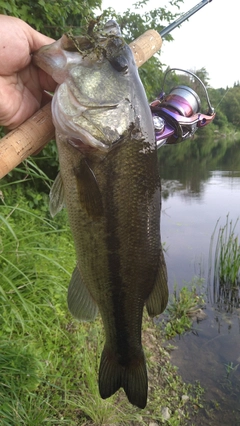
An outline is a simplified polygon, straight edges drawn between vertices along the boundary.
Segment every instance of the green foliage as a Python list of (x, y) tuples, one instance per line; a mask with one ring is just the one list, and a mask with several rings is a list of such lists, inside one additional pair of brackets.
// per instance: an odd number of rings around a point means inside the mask
[[(134, 40), (142, 34), (149, 29), (154, 29), (159, 32), (166, 26), (166, 23), (170, 23), (180, 15), (178, 13), (174, 13), (165, 7), (159, 7), (147, 11), (144, 7), (148, 4), (148, 0), (143, 0), (135, 3), (135, 10), (131, 11), (129, 8), (124, 12), (120, 14), (116, 13), (115, 9), (110, 8), (104, 11), (103, 16), (105, 18), (111, 17), (117, 21), (121, 29), (123, 35), (127, 43), (129, 43)], [(171, 6), (179, 8), (179, 3), (183, 3), (183, 0), (175, 0), (174, 2), (170, 2)], [(168, 35), (167, 39), (172, 39), (172, 35)]]
[(234, 235), (234, 230), (236, 226), (237, 221), (232, 228), (232, 220), (230, 223), (230, 228), (228, 231), (228, 224), (226, 224), (219, 234), (220, 251), (219, 260), (219, 269), (220, 281), (223, 283), (229, 282), (233, 285), (236, 285), (240, 279), (239, 272), (240, 274), (240, 246), (238, 240), (238, 236)]
[(240, 86), (238, 85), (237, 85), (232, 88), (227, 89), (224, 94), (223, 97), (221, 104), (221, 110), (225, 115), (228, 121), (238, 128), (240, 128)]
[(214, 130), (216, 126), (220, 131), (224, 131), (228, 126), (228, 120), (225, 114), (220, 110), (217, 113), (215, 119), (214, 117), (213, 128)]
[[(209, 279), (210, 283), (213, 282), (214, 295), (215, 301), (220, 307), (226, 309), (227, 311), (239, 306), (240, 268), (240, 246), (236, 232), (236, 228), (239, 219), (236, 220), (235, 224), (230, 220), (229, 222), (229, 214), (226, 218), (226, 223), (224, 226), (219, 228), (217, 239), (214, 252), (214, 240), (219, 221), (218, 219), (213, 233), (211, 239), (209, 254)], [(213, 268), (213, 277), (211, 276), (212, 272)]]
[(167, 338), (171, 338), (178, 334), (182, 334), (188, 331), (192, 328), (193, 319), (198, 320), (202, 319), (206, 316), (203, 313), (201, 308), (205, 305), (205, 301), (203, 296), (202, 291), (203, 280), (198, 278), (194, 278), (190, 283), (186, 283), (178, 292), (177, 285), (174, 286), (174, 291), (172, 295), (170, 295), (169, 302), (165, 314), (167, 316), (166, 320), (166, 324), (164, 324), (164, 333)]
[(234, 366), (235, 365), (231, 362), (230, 362), (226, 364), (224, 364), (226, 372), (226, 376), (228, 380), (229, 379), (230, 375), (238, 369), (239, 364), (237, 364)]
[(240, 129), (240, 118), (239, 114), (240, 106), (240, 86), (236, 84), (233, 88), (229, 88), (225, 89), (221, 88), (218, 89), (208, 88), (209, 95), (211, 102), (214, 107), (216, 112), (216, 116), (213, 122), (213, 127), (215, 130), (217, 129), (227, 134), (231, 132), (234, 126), (234, 130)]
[(53, 38), (60, 38), (63, 33), (70, 27), (80, 27), (82, 21), (92, 15), (93, 17), (93, 9), (101, 6), (101, 0), (86, 0), (82, 2), (75, 0), (70, 1), (68, 0), (49, 1), (41, 0), (9, 0), (11, 1), (0, 0), (0, 13), (10, 15), (20, 18), (39, 31)]
[[(238, 236), (234, 233), (239, 219), (236, 220), (234, 225), (231, 220), (229, 223), (229, 217), (227, 214), (226, 223), (224, 227), (220, 227), (219, 231), (215, 250), (214, 267), (215, 272), (219, 277), (220, 282), (223, 284), (229, 283), (232, 287), (240, 284), (240, 245), (238, 240)], [(212, 238), (214, 238), (214, 231)]]
[[(39, 157), (39, 159), (32, 157), (27, 158), (20, 166), (11, 171), (7, 176), (0, 181), (0, 189), (3, 193), (6, 203), (10, 204), (18, 201), (18, 193), (24, 191), (25, 196), (26, 198), (27, 206), (31, 208), (36, 208), (43, 212), (48, 212), (48, 194), (53, 180), (57, 176), (58, 164), (53, 156), (49, 157)], [(45, 169), (53, 179), (49, 178), (44, 171)], [(15, 191), (11, 190), (12, 185), (15, 185)], [(48, 146), (50, 151), (52, 146), (51, 142)], [(23, 186), (20, 188), (20, 184)], [(37, 164), (39, 163), (41, 167)]]
[[(42, 420), (44, 419), (44, 408), (43, 406), (41, 414), (35, 410), (31, 395), (37, 388), (39, 384), (39, 372), (41, 369), (41, 363), (33, 353), (29, 349), (24, 347), (20, 344), (16, 344), (15, 342), (8, 342), (1, 339), (0, 348), (0, 414), (1, 424), (7, 425), (18, 424), (29, 424), (27, 421), (27, 417), (32, 419), (36, 418), (38, 425), (39, 415)], [(28, 408), (30, 409), (28, 413), (26, 411), (23, 407), (22, 402), (24, 398), (24, 394), (29, 394), (29, 403)]]

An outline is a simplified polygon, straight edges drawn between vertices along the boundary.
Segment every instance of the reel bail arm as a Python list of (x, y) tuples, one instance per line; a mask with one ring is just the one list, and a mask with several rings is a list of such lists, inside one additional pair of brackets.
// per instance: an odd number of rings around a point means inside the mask
[(156, 139), (158, 148), (165, 144), (174, 144), (179, 143), (193, 136), (198, 128), (203, 127), (212, 122), (215, 116), (215, 112), (210, 102), (207, 90), (200, 78), (190, 71), (187, 71), (180, 68), (170, 68), (165, 74), (163, 82), (163, 87), (164, 87), (166, 77), (168, 73), (176, 70), (184, 72), (191, 75), (194, 79), (198, 80), (203, 88), (208, 106), (208, 111), (204, 114), (200, 112), (201, 106), (201, 102), (197, 93), (190, 87), (183, 85), (179, 85), (173, 88), (167, 96), (165, 94), (162, 88), (162, 90), (158, 98), (149, 105), (152, 113)]

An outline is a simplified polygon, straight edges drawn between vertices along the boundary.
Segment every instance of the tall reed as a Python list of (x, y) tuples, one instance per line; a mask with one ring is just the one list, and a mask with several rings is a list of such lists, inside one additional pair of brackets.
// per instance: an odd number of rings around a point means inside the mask
[(238, 217), (234, 224), (233, 221), (229, 219), (229, 213), (226, 217), (226, 222), (224, 226), (219, 228), (216, 244), (214, 250), (214, 240), (219, 222), (219, 218), (218, 220), (211, 238), (209, 257), (209, 283), (213, 282), (213, 288), (214, 302), (220, 304), (226, 311), (230, 310), (234, 307), (238, 307), (240, 302), (240, 246), (236, 229), (239, 219)]

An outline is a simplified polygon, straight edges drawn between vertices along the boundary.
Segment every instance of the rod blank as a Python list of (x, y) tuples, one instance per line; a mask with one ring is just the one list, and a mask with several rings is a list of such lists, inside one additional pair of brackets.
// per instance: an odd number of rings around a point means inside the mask
[(187, 12), (181, 16), (176, 20), (166, 27), (160, 32), (160, 36), (163, 37), (170, 33), (171, 31), (181, 24), (186, 20), (190, 18), (190, 17), (204, 6), (212, 1), (213, 0), (203, 0)]

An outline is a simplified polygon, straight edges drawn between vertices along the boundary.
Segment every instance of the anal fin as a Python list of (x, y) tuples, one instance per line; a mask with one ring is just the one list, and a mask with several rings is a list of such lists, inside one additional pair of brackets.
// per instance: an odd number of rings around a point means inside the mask
[(162, 313), (165, 309), (167, 305), (168, 301), (168, 293), (167, 274), (167, 270), (163, 252), (161, 247), (160, 256), (159, 266), (158, 268), (156, 280), (153, 289), (148, 298), (146, 302), (146, 306), (149, 316), (153, 317)]

